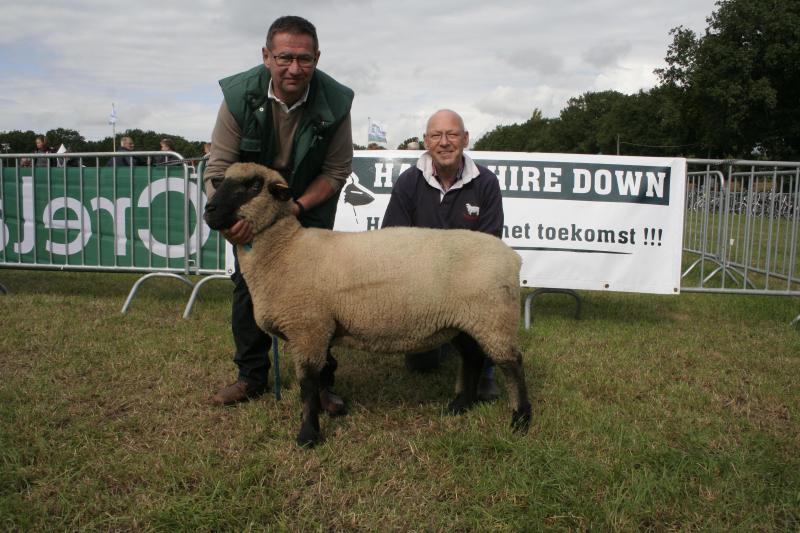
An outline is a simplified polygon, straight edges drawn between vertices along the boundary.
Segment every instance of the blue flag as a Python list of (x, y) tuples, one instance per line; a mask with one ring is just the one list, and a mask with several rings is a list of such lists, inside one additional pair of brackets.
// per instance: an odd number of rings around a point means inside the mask
[(369, 124), (368, 138), (368, 142), (387, 143), (386, 131), (381, 125), (371, 120)]

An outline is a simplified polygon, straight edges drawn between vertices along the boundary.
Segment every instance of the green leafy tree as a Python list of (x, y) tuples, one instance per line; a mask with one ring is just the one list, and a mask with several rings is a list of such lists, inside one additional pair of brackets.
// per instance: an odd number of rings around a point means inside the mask
[(522, 147), (525, 142), (523, 124), (516, 124), (509, 125), (499, 125), (476, 141), (474, 145), (474, 150), (497, 151), (522, 151)]
[(682, 26), (672, 30), (673, 40), (666, 55), (667, 67), (657, 71), (663, 84), (671, 89), (685, 126), (716, 157), (750, 157), (759, 156), (771, 159), (797, 159), (800, 155), (800, 3), (796, 0), (719, 0), (717, 10), (707, 19), (708, 25), (702, 38)]
[(601, 92), (587, 92), (577, 97), (570, 98), (565, 108), (560, 112), (559, 119), (553, 126), (552, 137), (553, 147), (559, 152), (592, 154), (603, 153), (615, 153), (616, 147), (616, 132), (603, 129), (604, 121), (607, 116), (620, 106), (627, 96), (616, 91), (603, 91)]
[(80, 152), (85, 151), (86, 141), (83, 136), (79, 134), (76, 130), (60, 128), (50, 130), (45, 134), (48, 142), (54, 149), (58, 149), (62, 143), (70, 152)]
[(674, 113), (667, 88), (657, 87), (648, 91), (640, 91), (636, 94), (626, 96), (615, 101), (607, 112), (598, 119), (596, 135), (597, 143), (603, 153), (617, 153), (621, 155), (666, 156), (697, 156), (697, 144), (683, 125), (681, 116)]
[(474, 143), (474, 150), (510, 151), (527, 152), (541, 152), (552, 151), (552, 140), (550, 136), (550, 132), (554, 119), (543, 118), (541, 110), (535, 108), (530, 119), (522, 124), (517, 124), (498, 126), (493, 130), (485, 134)]
[(113, 148), (112, 137), (107, 137), (103, 139), (96, 141), (87, 141), (85, 152), (111, 152)]
[[(129, 129), (117, 135), (116, 144), (118, 148), (121, 137), (126, 136), (132, 137), (136, 145), (136, 150), (151, 151), (160, 151), (160, 141), (164, 138), (170, 138), (173, 142), (175, 151), (187, 158), (198, 158), (202, 156), (204, 141), (190, 141), (180, 136), (172, 134), (155, 132), (150, 130), (146, 131), (139, 129)], [(46, 132), (49, 145), (56, 149), (63, 143), (69, 152), (112, 152), (115, 144), (111, 136), (98, 140), (86, 140), (77, 130), (62, 128), (54, 128)], [(15, 130), (6, 132), (0, 131), (0, 151), (5, 151), (3, 145), (8, 144), (7, 153), (29, 153), (35, 149), (35, 140), (37, 133), (31, 130), (25, 131)], [(87, 159), (83, 163), (89, 165), (94, 163)]]
[[(130, 129), (118, 134), (117, 141), (117, 147), (122, 136), (129, 136), (134, 140), (136, 151), (159, 151), (161, 140), (165, 138), (171, 139), (176, 152), (187, 158), (192, 158), (201, 157), (203, 153), (203, 141), (189, 141), (180, 136), (151, 130)], [(111, 151), (112, 147), (111, 139), (110, 137), (102, 141), (103, 150)]]
[[(33, 131), (29, 130), (25, 131), (17, 130), (5, 132), (0, 132), (0, 146), (7, 144), (8, 148), (7, 153), (31, 153), (35, 148), (35, 139), (37, 134)], [(1, 151), (6, 152), (5, 147)]]

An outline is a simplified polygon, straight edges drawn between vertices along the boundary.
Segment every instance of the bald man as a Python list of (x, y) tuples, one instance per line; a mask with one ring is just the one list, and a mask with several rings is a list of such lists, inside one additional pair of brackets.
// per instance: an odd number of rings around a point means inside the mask
[[(465, 229), (484, 232), (501, 238), (504, 222), (501, 193), (497, 177), (487, 168), (476, 164), (464, 151), (469, 143), (469, 134), (460, 115), (448, 108), (436, 112), (428, 120), (424, 137), (426, 152), (420, 157), (415, 165), (401, 174), (395, 183), (382, 223), (382, 227), (407, 226), (446, 229)], [(406, 367), (413, 372), (423, 372), (436, 369), (440, 364), (442, 348), (429, 353), (406, 355)], [(496, 399), (499, 393), (494, 381), (493, 364), (487, 359), (479, 384), (478, 397), (485, 401)]]

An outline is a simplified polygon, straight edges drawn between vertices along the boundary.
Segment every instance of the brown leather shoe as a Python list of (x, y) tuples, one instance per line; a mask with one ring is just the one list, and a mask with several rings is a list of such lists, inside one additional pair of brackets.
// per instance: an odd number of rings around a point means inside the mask
[(332, 417), (347, 415), (346, 405), (342, 397), (334, 393), (329, 389), (320, 389), (320, 395), (321, 409), (326, 412)]
[(236, 382), (223, 388), (214, 395), (211, 400), (215, 405), (222, 406), (227, 406), (246, 401), (256, 398), (264, 393), (267, 389), (266, 385), (258, 385), (241, 379)]

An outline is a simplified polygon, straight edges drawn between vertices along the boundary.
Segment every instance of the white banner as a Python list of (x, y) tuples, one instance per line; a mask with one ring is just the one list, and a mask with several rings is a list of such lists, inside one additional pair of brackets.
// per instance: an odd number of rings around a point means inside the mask
[[(678, 294), (680, 285), (686, 159), (566, 154), (488, 152), (470, 152), (470, 156), (479, 164), (487, 167), (497, 175), (502, 190), (505, 220), (503, 240), (523, 257), (521, 286), (670, 294)], [(415, 164), (421, 151), (356, 151), (351, 175), (341, 194), (334, 229), (344, 231), (378, 230), (390, 196), (392, 184), (404, 170)]]

